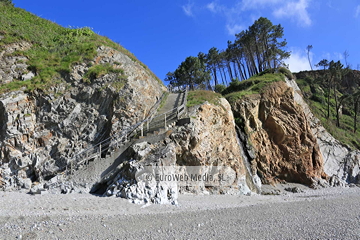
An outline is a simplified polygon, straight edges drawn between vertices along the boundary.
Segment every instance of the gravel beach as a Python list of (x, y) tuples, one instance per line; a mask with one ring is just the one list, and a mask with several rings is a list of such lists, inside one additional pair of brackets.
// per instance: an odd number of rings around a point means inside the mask
[(221, 195), (179, 195), (179, 206), (165, 205), (138, 205), (130, 203), (126, 199), (98, 197), (88, 194), (79, 194), (57, 195), (53, 194), (33, 195), (17, 192), (0, 192), (0, 239), (226, 239), (360, 239), (360, 187), (351, 188), (328, 188), (316, 190), (308, 189), (301, 193), (283, 193), (279, 195), (261, 195), (243, 196)]

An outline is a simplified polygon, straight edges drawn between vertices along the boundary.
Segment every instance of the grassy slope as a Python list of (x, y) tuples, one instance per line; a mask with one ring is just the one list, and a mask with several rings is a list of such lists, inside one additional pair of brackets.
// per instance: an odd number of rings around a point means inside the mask
[[(343, 143), (350, 146), (350, 147), (360, 149), (360, 130), (355, 133), (353, 131), (353, 116), (354, 114), (351, 108), (347, 108), (347, 114), (343, 114), (340, 120), (340, 128), (336, 127), (336, 118), (335, 101), (331, 98), (330, 105), (330, 118), (328, 119), (326, 118), (327, 114), (327, 102), (326, 95), (324, 90), (319, 84), (301, 79), (296, 80), (296, 81), (303, 93), (305, 99), (314, 115), (319, 118), (322, 124), (328, 132), (338, 140)], [(342, 95), (339, 93), (339, 97)]]
[(187, 102), (187, 107), (190, 107), (204, 103), (206, 101), (213, 104), (217, 104), (217, 98), (218, 100), (221, 96), (222, 98), (221, 94), (215, 93), (211, 91), (201, 90), (197, 90), (195, 91), (191, 91), (188, 93)]
[[(17, 81), (7, 84), (0, 85), (0, 92), (15, 90), (25, 85), (29, 91), (36, 88), (45, 89), (54, 84), (58, 83), (61, 79), (60, 75), (70, 71), (70, 68), (73, 64), (81, 62), (88, 62), (96, 56), (96, 51), (97, 47), (103, 45), (111, 47), (125, 54), (135, 62), (138, 62), (146, 69), (161, 83), (162, 83), (146, 66), (137, 60), (135, 56), (121, 46), (113, 42), (107, 38), (96, 34), (88, 27), (77, 29), (64, 28), (59, 25), (36, 16), (22, 9), (11, 6), (0, 2), (0, 35), (4, 37), (0, 42), (0, 50), (5, 48), (6, 45), (22, 41), (26, 41), (32, 44), (31, 49), (23, 52), (16, 52), (11, 55), (21, 55), (25, 56), (30, 60), (26, 63), (31, 66), (28, 69), (36, 73), (36, 77), (28, 81)], [(105, 67), (106, 69), (111, 71), (110, 67)]]
[(284, 76), (280, 73), (277, 73), (273, 74), (266, 74), (259, 76), (254, 76), (246, 80), (239, 82), (241, 81), (232, 82), (230, 85), (223, 93), (228, 101), (231, 103), (236, 101), (244, 96), (252, 94), (259, 94), (266, 85), (270, 83), (280, 81), (284, 81)]

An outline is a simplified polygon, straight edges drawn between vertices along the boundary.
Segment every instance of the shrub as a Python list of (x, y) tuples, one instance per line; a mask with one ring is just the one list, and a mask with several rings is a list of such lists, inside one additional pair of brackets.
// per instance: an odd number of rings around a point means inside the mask
[(221, 84), (219, 84), (215, 86), (215, 92), (216, 92), (221, 94), (226, 88), (226, 86)]
[(303, 79), (309, 84), (313, 84), (314, 83), (314, 79), (312, 77), (308, 76), (307, 76)]
[(9, 5), (14, 6), (14, 3), (13, 5), (12, 0), (0, 0), (0, 3), (3, 3)]
[(283, 74), (289, 79), (294, 79), (294, 77), (290, 70), (288, 70), (288, 69), (284, 67), (280, 67), (278, 70), (279, 72)]
[(317, 94), (313, 94), (310, 98), (312, 100), (317, 102), (322, 103), (324, 104), (325, 102), (324, 97)]
[(267, 74), (271, 74), (275, 73), (275, 69), (274, 68), (271, 68), (267, 69), (259, 73), (258, 76), (261, 76)]

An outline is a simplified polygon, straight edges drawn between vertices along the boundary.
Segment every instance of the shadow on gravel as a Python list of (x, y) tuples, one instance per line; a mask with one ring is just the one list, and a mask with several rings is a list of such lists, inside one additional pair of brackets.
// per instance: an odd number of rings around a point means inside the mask
[(128, 159), (129, 153), (129, 148), (126, 148), (105, 171), (102, 172), (100, 176), (100, 181), (94, 184), (90, 190), (90, 194), (97, 196), (102, 197), (108, 187), (107, 182), (118, 174), (121, 169), (122, 168), (118, 168), (118, 166)]

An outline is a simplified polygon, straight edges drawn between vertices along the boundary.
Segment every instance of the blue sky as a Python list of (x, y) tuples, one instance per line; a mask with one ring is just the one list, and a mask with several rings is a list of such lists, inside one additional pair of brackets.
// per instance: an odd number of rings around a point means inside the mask
[(329, 60), (340, 60), (344, 63), (344, 53), (346, 49), (349, 54), (348, 61), (354, 70), (360, 68), (360, 0), (347, 0), (343, 1), (333, 0), (167, 0), (141, 1), (137, 0), (127, 1), (118, 0), (114, 1), (72, 0), (53, 1), (43, 0), (13, 0), (14, 5), (66, 27), (91, 27), (95, 32), (108, 37), (114, 41), (119, 43), (133, 53), (153, 71), (160, 79), (164, 79), (167, 72), (174, 71), (187, 56), (196, 56), (200, 51), (206, 53), (212, 46), (221, 49), (226, 48), (228, 40), (234, 41), (235, 34), (245, 29), (261, 16), (269, 19), (275, 24), (281, 24), (284, 28), (284, 36), (288, 42), (287, 49), (292, 52), (291, 58), (287, 60), (291, 70), (296, 71), (310, 69), (306, 53), (306, 46), (312, 45), (311, 60), (314, 64), (325, 58)]

